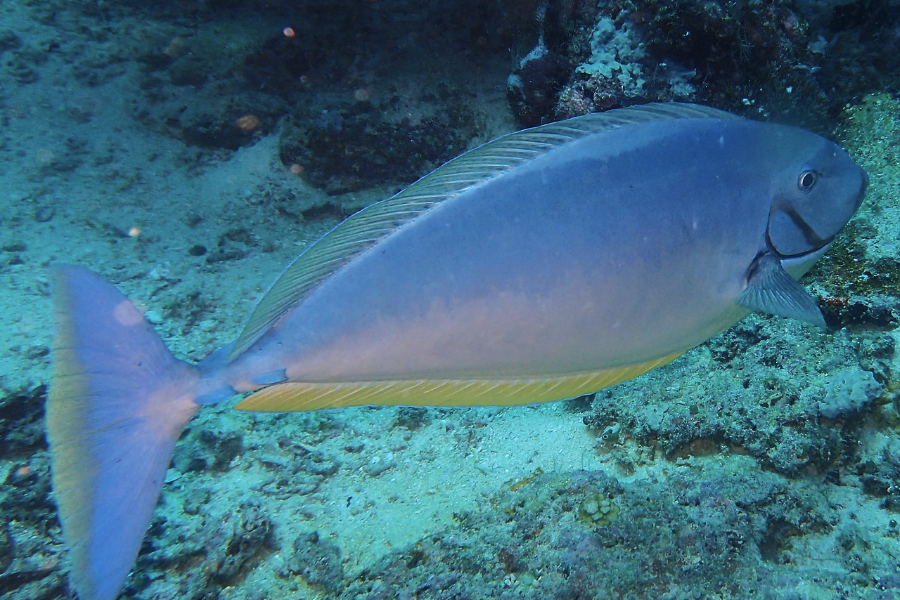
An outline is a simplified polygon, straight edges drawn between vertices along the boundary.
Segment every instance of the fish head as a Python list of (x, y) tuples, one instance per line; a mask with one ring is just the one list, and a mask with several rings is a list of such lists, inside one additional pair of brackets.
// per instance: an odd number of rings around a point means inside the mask
[(796, 277), (805, 273), (822, 254), (862, 204), (869, 176), (838, 145), (815, 134), (794, 128), (778, 126), (779, 153), (783, 153), (782, 166), (777, 173), (765, 239), (769, 250), (782, 261), (783, 266)]

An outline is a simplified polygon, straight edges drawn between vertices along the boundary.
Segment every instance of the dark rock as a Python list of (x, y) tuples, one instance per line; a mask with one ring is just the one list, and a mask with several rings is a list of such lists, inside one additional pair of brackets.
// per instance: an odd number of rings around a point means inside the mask
[(322, 538), (317, 531), (300, 534), (293, 542), (293, 554), (288, 561), (287, 566), (288, 570), (303, 577), (310, 585), (319, 586), (330, 591), (337, 590), (343, 581), (342, 557), (340, 548), (334, 543), (327, 539)]

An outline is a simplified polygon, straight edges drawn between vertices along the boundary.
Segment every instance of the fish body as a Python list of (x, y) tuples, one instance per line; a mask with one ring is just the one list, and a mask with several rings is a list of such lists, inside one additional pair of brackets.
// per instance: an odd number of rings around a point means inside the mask
[[(253, 375), (285, 367), (288, 381), (359, 381), (419, 378), (525, 377), (566, 374), (642, 362), (694, 347), (750, 312), (734, 303), (746, 286), (746, 270), (764, 246), (773, 181), (758, 174), (774, 172), (796, 148), (783, 148), (776, 139), (780, 129), (745, 120), (673, 120), (617, 129), (571, 143), (445, 201), (346, 265), (283, 316), (280, 322), (232, 363), (245, 379), (232, 381), (236, 388), (247, 390)], [(822, 139), (809, 135), (814, 146)]]
[(519, 404), (560, 399), (594, 391), (663, 364), (728, 327), (755, 309), (825, 325), (815, 303), (796, 281), (817, 260), (861, 204), (868, 176), (836, 145), (812, 133), (785, 126), (753, 122), (695, 105), (651, 105), (573, 119), (506, 136), (453, 160), (395, 196), (358, 212), (305, 251), (279, 278), (254, 311), (239, 339), (194, 366), (174, 359), (128, 300), (88, 270), (67, 266), (56, 270), (54, 376), (48, 407), (48, 431), (52, 448), (54, 481), (65, 536), (73, 555), (72, 580), (83, 600), (114, 599), (134, 559), (157, 497), (174, 442), (197, 407), (255, 391), (237, 407), (252, 410), (307, 410), (363, 404), (471, 405)]

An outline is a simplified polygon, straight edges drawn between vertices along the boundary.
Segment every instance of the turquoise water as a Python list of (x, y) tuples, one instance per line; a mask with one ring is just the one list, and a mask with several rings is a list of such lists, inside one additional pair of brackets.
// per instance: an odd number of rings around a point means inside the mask
[[(250, 310), (277, 274), (307, 245), (357, 209), (383, 198), (460, 152), (536, 118), (566, 116), (619, 101), (695, 99), (757, 118), (801, 123), (839, 141), (871, 175), (867, 203), (804, 282), (825, 310), (830, 330), (757, 314), (667, 366), (591, 398), (520, 408), (427, 409), (375, 408), (268, 415), (233, 412), (229, 403), (201, 410), (178, 444), (159, 505), (123, 598), (891, 598), (900, 595), (896, 341), (899, 106), (891, 63), (869, 47), (876, 42), (890, 48), (891, 5), (860, 15), (815, 2), (785, 14), (782, 4), (746, 14), (734, 61), (705, 41), (706, 64), (689, 52), (658, 64), (684, 47), (651, 36), (661, 21), (708, 36), (731, 22), (710, 10), (707, 23), (684, 2), (681, 20), (641, 5), (624, 17), (612, 3), (602, 13), (619, 29), (604, 43), (594, 5), (486, 3), (425, 6), (386, 1), (242, 4), (215, 2), (143, 7), (122, 2), (4, 2), (0, 7), (0, 422), (0, 512), (0, 594), (17, 599), (69, 597), (66, 556), (53, 504), (42, 418), (49, 379), (51, 329), (47, 266), (68, 261), (96, 269), (136, 301), (179, 357), (197, 361), (236, 336)], [(624, 86), (587, 77), (612, 62), (609, 48), (631, 79)], [(528, 66), (542, 33), (546, 47), (566, 60)], [(777, 37), (791, 46), (770, 61), (760, 49)], [(764, 88), (744, 83), (763, 76), (782, 77)], [(534, 88), (521, 98), (510, 73)]]

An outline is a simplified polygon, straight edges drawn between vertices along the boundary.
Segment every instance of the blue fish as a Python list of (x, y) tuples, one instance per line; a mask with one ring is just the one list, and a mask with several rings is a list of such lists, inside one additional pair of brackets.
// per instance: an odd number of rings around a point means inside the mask
[(236, 408), (255, 411), (296, 411), (370, 404), (446, 406), (513, 405), (556, 400), (593, 392), (663, 365), (756, 310), (825, 326), (817, 304), (797, 281), (823, 253), (861, 204), (868, 177), (836, 144), (804, 130), (742, 119), (718, 110), (687, 104), (653, 104), (580, 117), (503, 136), (449, 162), (396, 195), (356, 213), (309, 247), (285, 270), (255, 308), (238, 339), (195, 365), (174, 358), (134, 304), (96, 274), (75, 265), (53, 269), (55, 331), (52, 384), (46, 409), (53, 481), (64, 537), (72, 555), (71, 581), (82, 600), (113, 600), (132, 566), (158, 498), (176, 439), (199, 407), (250, 393)]

